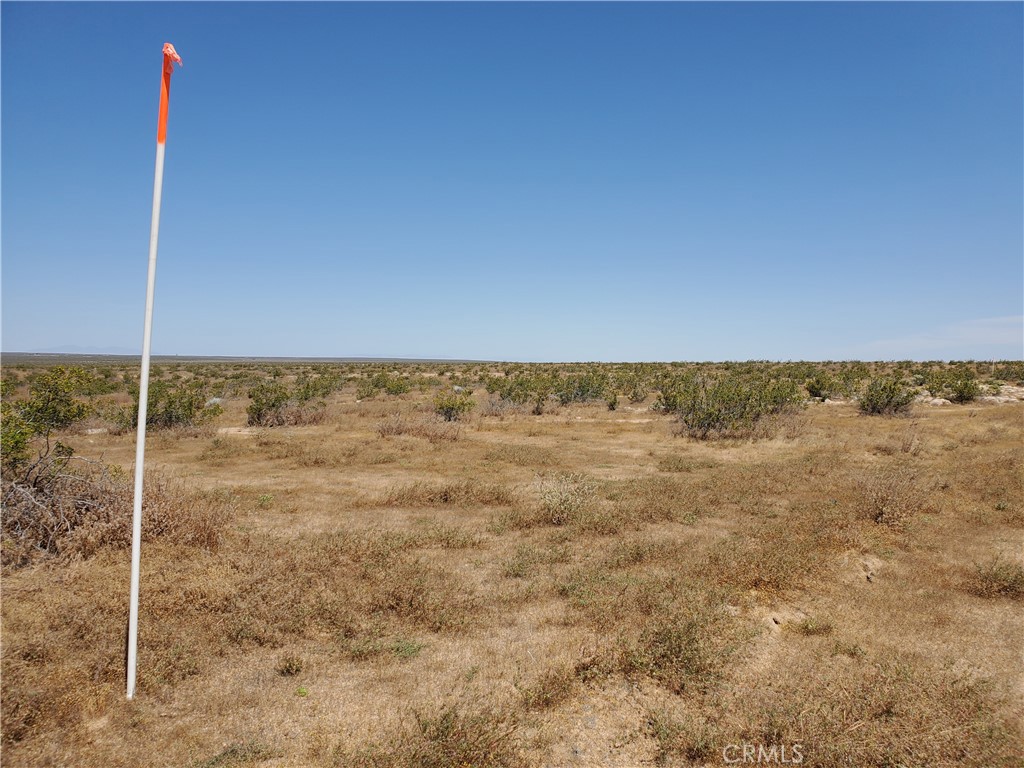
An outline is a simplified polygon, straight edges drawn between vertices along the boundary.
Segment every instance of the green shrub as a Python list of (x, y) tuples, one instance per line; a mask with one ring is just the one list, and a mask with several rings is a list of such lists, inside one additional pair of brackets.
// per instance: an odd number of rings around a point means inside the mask
[(4, 472), (15, 470), (24, 464), (28, 459), (29, 454), (28, 447), (33, 431), (30, 424), (22, 417), (11, 403), (5, 400), (0, 403), (0, 456)]
[(258, 384), (248, 392), (251, 402), (247, 409), (248, 421), (249, 425), (269, 426), (281, 423), (283, 410), (290, 400), (290, 393), (285, 385), (277, 381), (265, 381)]
[(873, 415), (888, 415), (903, 414), (909, 412), (915, 394), (912, 389), (904, 385), (901, 379), (894, 377), (879, 377), (871, 380), (860, 399), (859, 406), (862, 413)]
[(114, 375), (113, 370), (108, 367), (103, 367), (93, 373), (87, 374), (87, 379), (78, 387), (78, 393), (87, 396), (91, 396), (114, 393), (118, 391), (122, 388), (121, 383)]
[(372, 386), (379, 390), (383, 390), (390, 395), (399, 395), (404, 394), (410, 391), (411, 387), (409, 380), (405, 377), (382, 372), (376, 374), (371, 380)]
[(703, 376), (688, 376), (663, 388), (655, 405), (657, 409), (677, 414), (684, 433), (697, 439), (707, 439), (713, 437), (738, 437), (751, 435), (757, 427), (767, 420), (796, 409), (801, 399), (798, 386), (791, 379), (771, 379), (730, 374), (713, 380)]
[(918, 381), (935, 397), (947, 398), (956, 403), (963, 403), (970, 402), (976, 399), (980, 393), (980, 388), (973, 370), (964, 363), (951, 368), (941, 367), (937, 368), (931, 367), (922, 370), (913, 378)]
[[(203, 385), (197, 382), (181, 385), (176, 385), (170, 381), (154, 380), (149, 383), (146, 420), (147, 427), (166, 428), (198, 426), (214, 418), (222, 412), (219, 405), (206, 405), (208, 397)], [(138, 421), (138, 411), (139, 389), (133, 385), (132, 392), (135, 401), (130, 424), (135, 425)]]
[(21, 385), (21, 377), (19, 373), (6, 367), (0, 374), (0, 397), (5, 399), (10, 397)]
[(860, 389), (860, 382), (870, 376), (870, 370), (866, 364), (862, 362), (856, 362), (854, 363), (845, 363), (841, 369), (837, 372), (836, 377), (838, 385), (838, 392), (847, 396), (851, 396)]
[(357, 384), (356, 393), (357, 400), (362, 400), (371, 399), (375, 397), (379, 390), (370, 380), (362, 380)]
[(29, 461), (29, 447), (33, 439), (39, 437), (45, 441), (45, 447), (40, 450), (40, 459), (45, 458), (53, 448), (50, 443), (50, 437), (53, 431), (65, 429), (88, 415), (90, 409), (74, 397), (91, 378), (82, 368), (58, 366), (40, 373), (33, 377), (29, 390), (29, 399), (25, 401), (12, 401), (4, 399), (0, 405), (0, 447), (3, 469), (7, 474), (22, 467)]
[(42, 373), (35, 378), (30, 387), (30, 399), (20, 405), (20, 415), (31, 427), (35, 434), (46, 436), (52, 431), (65, 429), (88, 415), (89, 408), (74, 398), (91, 378), (82, 368), (57, 366)]
[(589, 371), (584, 374), (569, 376), (558, 382), (557, 394), (560, 404), (565, 405), (576, 402), (587, 402), (605, 399), (609, 384), (608, 374), (598, 371)]
[(487, 379), (486, 384), (488, 392), (498, 394), (501, 399), (516, 405), (523, 405), (532, 402), (534, 415), (541, 415), (548, 400), (559, 388), (558, 378), (554, 374), (542, 372), (530, 373), (509, 369), (504, 378), (492, 377)]
[(643, 402), (646, 398), (649, 392), (648, 387), (638, 379), (629, 385), (626, 393), (628, 398), (631, 403), (635, 404)]
[(294, 397), (300, 404), (305, 403), (317, 398), (325, 398), (341, 387), (343, 382), (337, 374), (329, 373), (313, 376), (303, 373), (297, 379), (294, 389)]
[(1024, 386), (1024, 361), (1000, 361), (999, 365), (992, 370), (992, 378), (1003, 381), (1020, 386)]
[(965, 403), (975, 401), (980, 393), (980, 386), (976, 380), (972, 377), (956, 378), (950, 386), (950, 399), (956, 403)]
[(471, 410), (475, 405), (470, 392), (466, 390), (457, 391), (454, 389), (438, 391), (434, 399), (434, 412), (448, 421), (457, 421)]
[(310, 393), (301, 382), (293, 391), (278, 380), (262, 381), (248, 392), (252, 401), (247, 409), (249, 426), (274, 426), (308, 424), (315, 424), (323, 420), (325, 413), (325, 404), (322, 400), (312, 405), (306, 397)]
[(835, 378), (824, 372), (818, 372), (810, 379), (806, 380), (805, 387), (810, 397), (821, 399), (831, 398), (837, 391), (839, 385)]

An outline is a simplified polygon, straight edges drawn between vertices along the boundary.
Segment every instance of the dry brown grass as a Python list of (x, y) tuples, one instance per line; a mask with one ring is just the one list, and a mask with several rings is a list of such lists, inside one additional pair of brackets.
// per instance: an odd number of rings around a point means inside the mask
[(699, 709), (681, 707), (679, 712), (654, 711), (650, 717), (651, 730), (663, 762), (675, 758), (724, 765), (723, 755), (740, 758), (740, 745), (755, 744), (776, 757), (761, 761), (779, 764), (783, 747), (789, 753), (789, 763), (819, 766), (857, 765), (1000, 766), (1019, 765), (1013, 724), (994, 718), (986, 702), (991, 694), (984, 683), (939, 669), (907, 654), (886, 654), (872, 661), (850, 659), (806, 648), (787, 657), (792, 669), (777, 668), (762, 685), (733, 696), (726, 702), (705, 701)]
[[(1024, 634), (1020, 605), (1024, 519), (1024, 426), (1018, 404), (918, 410), (914, 421), (862, 418), (852, 406), (811, 405), (794, 428), (769, 439), (699, 442), (672, 437), (671, 420), (602, 405), (561, 407), (557, 414), (477, 413), (454, 440), (417, 434), (429, 392), (356, 403), (351, 387), (332, 397), (322, 425), (191, 437), (164, 435), (148, 454), (159, 471), (147, 484), (138, 699), (123, 701), (127, 580), (127, 480), (115, 470), (83, 475), (110, 512), (109, 518), (84, 520), (29, 557), (8, 548), (7, 524), (20, 508), (5, 501), (3, 609), (3, 760), (5, 765), (201, 765), (361, 766), (723, 764), (723, 748), (748, 743), (778, 750), (800, 743), (805, 765), (1012, 766), (1024, 750), (1022, 668), (1010, 639)], [(132, 435), (62, 436), (85, 456), (130, 464)], [(218, 429), (244, 425), (244, 402), (227, 401)]]
[(401, 413), (393, 413), (377, 424), (377, 434), (383, 438), (405, 435), (423, 438), (432, 443), (451, 442), (458, 440), (462, 432), (461, 425), (456, 422), (428, 416), (413, 418)]
[[(40, 475), (28, 482), (5, 480), (3, 484), (3, 568), (8, 570), (50, 557), (66, 562), (72, 559), (88, 558), (105, 549), (118, 549), (130, 546), (133, 499), (133, 479), (118, 468), (89, 463), (48, 459)], [(143, 503), (147, 511), (142, 530), (144, 543), (159, 540), (216, 551), (221, 542), (225, 525), (235, 512), (230, 492), (189, 490), (183, 482), (158, 471), (147, 471), (144, 483)]]
[(373, 502), (376, 506), (391, 507), (417, 507), (421, 506), (442, 507), (462, 507), (475, 505), (490, 506), (508, 506), (515, 503), (515, 495), (507, 486), (470, 479), (462, 481), (435, 483), (419, 481), (390, 488), (383, 496)]
[(928, 504), (928, 496), (923, 489), (919, 471), (907, 464), (899, 462), (893, 462), (873, 470), (859, 482), (859, 489), (862, 497), (860, 506), (863, 514), (876, 523), (890, 527), (896, 530), (902, 530), (916, 516), (924, 512), (931, 511)]
[(523, 764), (516, 742), (518, 725), (512, 717), (485, 704), (447, 703), (429, 712), (414, 711), (407, 717), (405, 726), (390, 734), (386, 742), (373, 744), (353, 753), (341, 749), (334, 751), (333, 765), (363, 768), (389, 768), (393, 766), (413, 768), (448, 768), (452, 766), (493, 766), (497, 768), (517, 768)]
[(969, 582), (969, 590), (980, 597), (1007, 597), (1013, 599), (1024, 599), (1024, 566), (998, 556), (983, 564), (977, 564)]

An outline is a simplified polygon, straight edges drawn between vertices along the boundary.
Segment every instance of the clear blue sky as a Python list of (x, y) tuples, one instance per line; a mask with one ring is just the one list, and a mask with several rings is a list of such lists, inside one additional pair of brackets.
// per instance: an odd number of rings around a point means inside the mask
[(187, 355), (402, 356), (520, 360), (927, 359), (1024, 357), (1024, 7), (1021, 3), (679, 4), (200, 4), (2, 3), (2, 350), (141, 350), (161, 46), (172, 41), (185, 61), (173, 76), (154, 325), (154, 353)]

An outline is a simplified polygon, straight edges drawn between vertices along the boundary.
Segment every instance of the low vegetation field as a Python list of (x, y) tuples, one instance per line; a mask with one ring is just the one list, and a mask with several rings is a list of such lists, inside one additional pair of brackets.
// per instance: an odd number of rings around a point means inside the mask
[(55, 365), (5, 358), (3, 372), (2, 753), (3, 766), (415, 766), (420, 767), (800, 764), (807, 766), (1023, 766), (1024, 747), (1024, 365), (1017, 363), (766, 363), (659, 365), (349, 364), (157, 361), (149, 399), (137, 696), (124, 700), (137, 365), (117, 360)]

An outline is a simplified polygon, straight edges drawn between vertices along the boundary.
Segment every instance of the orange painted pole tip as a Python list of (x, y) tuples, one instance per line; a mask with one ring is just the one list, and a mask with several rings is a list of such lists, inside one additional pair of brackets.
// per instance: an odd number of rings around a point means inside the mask
[(165, 69), (169, 71), (173, 70), (173, 63), (176, 63), (180, 66), (184, 66), (181, 58), (171, 43), (165, 43), (163, 47), (163, 52), (165, 59)]
[(171, 76), (173, 72), (174, 62), (183, 67), (181, 58), (170, 43), (165, 43), (163, 47), (163, 66), (160, 104), (159, 109), (157, 138), (158, 144), (162, 145), (165, 141), (170, 83)]

